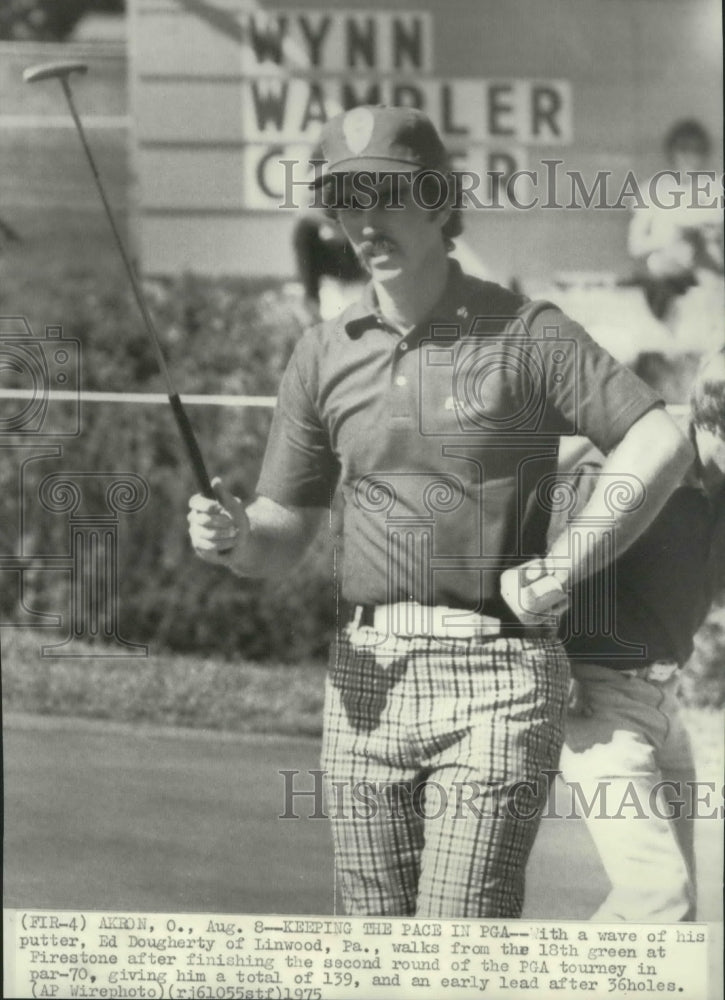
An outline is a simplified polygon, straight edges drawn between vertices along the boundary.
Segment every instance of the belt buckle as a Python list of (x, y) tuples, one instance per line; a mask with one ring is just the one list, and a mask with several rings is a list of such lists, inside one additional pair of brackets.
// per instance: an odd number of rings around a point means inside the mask
[[(445, 638), (455, 638), (480, 640), (497, 637), (501, 631), (501, 623), (499, 619), (492, 616), (472, 612), (446, 606), (441, 606), (437, 611), (436, 617), (440, 622), (440, 631), (433, 633)], [(451, 616), (459, 621), (450, 621)]]
[[(462, 609), (439, 605), (431, 606), (412, 601), (376, 606), (374, 615), (376, 628), (400, 637), (424, 636), (441, 639), (484, 639), (498, 636), (501, 631), (501, 623), (499, 619), (488, 615), (478, 614)], [(359, 606), (353, 620), (354, 625), (359, 624), (363, 607)]]

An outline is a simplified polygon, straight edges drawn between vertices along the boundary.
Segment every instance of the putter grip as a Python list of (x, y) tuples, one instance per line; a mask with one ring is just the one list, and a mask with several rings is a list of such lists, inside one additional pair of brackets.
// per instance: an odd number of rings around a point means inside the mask
[(177, 393), (169, 394), (169, 399), (177, 425), (182, 436), (200, 490), (204, 496), (214, 500), (215, 496), (209, 477), (196, 437), (186, 412)]

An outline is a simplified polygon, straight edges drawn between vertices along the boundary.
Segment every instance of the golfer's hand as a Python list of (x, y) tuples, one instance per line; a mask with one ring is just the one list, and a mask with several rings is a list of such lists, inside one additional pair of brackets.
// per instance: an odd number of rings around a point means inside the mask
[(583, 686), (577, 678), (571, 677), (569, 684), (568, 705), (568, 714), (574, 716), (591, 717), (593, 713), (593, 709), (585, 695)]
[(501, 576), (500, 587), (502, 596), (519, 621), (526, 625), (557, 626), (561, 614), (567, 609), (569, 602), (568, 597), (556, 580), (547, 574), (542, 561), (537, 559), (525, 564), (505, 570)]
[(209, 563), (234, 567), (235, 560), (249, 532), (249, 522), (241, 501), (230, 493), (219, 477), (211, 481), (218, 498), (210, 499), (200, 494), (193, 495), (190, 500), (188, 518), (190, 540), (197, 555)]

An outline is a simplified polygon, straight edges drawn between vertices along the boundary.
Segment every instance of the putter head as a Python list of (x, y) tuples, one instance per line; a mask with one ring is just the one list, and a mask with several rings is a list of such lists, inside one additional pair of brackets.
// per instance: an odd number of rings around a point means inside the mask
[(25, 83), (32, 83), (54, 78), (63, 80), (74, 73), (86, 74), (89, 66), (85, 63), (77, 61), (57, 61), (29, 67), (23, 71), (23, 77)]

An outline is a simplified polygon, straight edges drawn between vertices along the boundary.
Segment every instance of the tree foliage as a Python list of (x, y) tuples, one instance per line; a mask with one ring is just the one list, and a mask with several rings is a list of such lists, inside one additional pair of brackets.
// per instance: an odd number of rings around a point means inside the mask
[[(7, 466), (0, 501), (0, 524), (5, 525), (3, 551), (13, 552), (15, 525), (24, 524), (23, 551), (33, 557), (68, 553), (69, 515), (44, 511), (38, 487), (46, 476), (59, 471), (74, 476), (85, 473), (136, 474), (147, 482), (149, 498), (142, 510), (122, 516), (119, 523), (119, 628), (124, 637), (159, 648), (285, 660), (324, 654), (335, 614), (330, 534), (324, 532), (304, 563), (275, 582), (244, 581), (196, 559), (188, 543), (186, 519), (188, 497), (197, 489), (168, 406), (123, 403), (83, 404), (79, 437), (62, 440), (62, 457), (29, 463), (25, 466), (22, 511), (17, 509), (17, 469)], [(274, 292), (237, 283), (188, 278), (149, 287), (149, 300), (175, 382), (183, 393), (275, 395), (283, 368), (302, 329), (292, 309)], [(87, 390), (164, 392), (151, 343), (139, 320), (122, 275), (100, 286), (92, 277), (58, 286), (51, 314), (64, 317), (63, 336), (80, 340), (82, 351), (82, 385)], [(232, 490), (247, 499), (254, 491), (271, 417), (270, 409), (198, 407), (188, 409), (211, 473), (221, 473)], [(68, 616), (71, 593), (67, 574), (31, 567), (23, 575), (25, 608)], [(0, 589), (0, 620), (17, 621), (17, 589)], [(84, 478), (84, 489), (97, 491), (87, 502), (93, 510), (103, 514), (104, 482)], [(60, 422), (57, 405), (48, 418)]]

